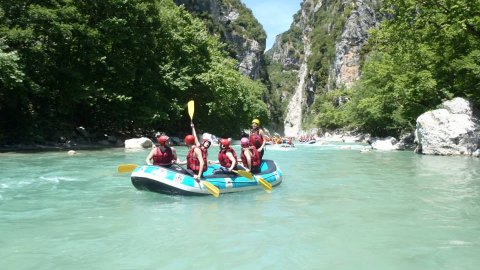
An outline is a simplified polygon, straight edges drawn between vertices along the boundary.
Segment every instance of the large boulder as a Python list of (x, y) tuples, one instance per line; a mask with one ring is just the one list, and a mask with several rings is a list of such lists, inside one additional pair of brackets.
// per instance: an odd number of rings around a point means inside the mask
[(437, 110), (429, 111), (419, 116), (417, 120), (415, 135), (415, 140), (417, 144), (416, 152), (424, 154), (445, 155), (474, 155), (479, 152), (480, 142), (480, 122), (471, 104), (466, 100), (462, 98), (456, 98), (452, 100), (444, 102)]
[(125, 141), (125, 148), (132, 149), (146, 148), (150, 148), (153, 146), (153, 142), (149, 139), (145, 137), (140, 137), (142, 138), (134, 138), (126, 140)]

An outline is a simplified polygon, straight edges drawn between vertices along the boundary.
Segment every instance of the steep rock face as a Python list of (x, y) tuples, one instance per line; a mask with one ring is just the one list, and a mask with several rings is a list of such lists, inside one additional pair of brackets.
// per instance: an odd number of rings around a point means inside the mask
[(190, 12), (205, 21), (211, 33), (219, 36), (222, 41), (227, 44), (227, 48), (231, 56), (237, 59), (239, 63), (238, 70), (253, 79), (264, 79), (266, 73), (265, 63), (263, 53), (265, 49), (266, 35), (262, 27), (254, 17), (251, 11), (247, 8), (238, 0), (231, 0), (227, 1), (217, 0), (173, 0), (178, 6), (182, 5)]
[[(338, 0), (334, 1), (320, 0), (304, 0), (301, 9), (294, 17), (294, 21), (288, 31), (276, 37), (276, 41), (273, 47), (265, 54), (271, 66), (276, 65), (281, 68), (281, 74), (290, 71), (298, 72), (297, 84), (289, 89), (277, 87), (282, 102), (288, 103), (284, 113), (284, 130), (286, 136), (297, 136), (308, 127), (307, 118), (315, 118), (316, 111), (311, 109), (316, 98), (330, 90), (336, 89), (340, 87), (349, 87), (358, 79), (360, 72), (361, 51), (363, 46), (368, 38), (368, 31), (378, 23), (378, 8), (381, 1), (371, 0)], [(270, 76), (274, 88), (278, 85), (283, 85), (282, 79)], [(305, 70), (301, 69), (305, 65)]]
[(278, 35), (276, 38), (274, 43), (271, 49), (267, 53), (268, 57), (273, 61), (281, 64), (284, 70), (300, 70), (300, 59), (297, 58), (295, 54), (295, 48), (291, 42), (282, 42), (282, 35)]
[(368, 38), (368, 31), (372, 28), (376, 26), (377, 22), (376, 12), (372, 6), (378, 6), (377, 1), (366, 1), (360, 0), (349, 3), (352, 7), (352, 11), (345, 24), (344, 30), (341, 36), (341, 40), (335, 45), (336, 51), (334, 67), (335, 77), (335, 85), (350, 87), (354, 81), (358, 79), (360, 72), (360, 53), (363, 45)]
[[(299, 19), (295, 26), (302, 30), (302, 34), (301, 38), (303, 47), (303, 58), (301, 62), (298, 74), (298, 82), (293, 96), (288, 103), (287, 112), (284, 122), (284, 132), (285, 136), (295, 137), (299, 135), (302, 128), (302, 108), (305, 107), (305, 98), (308, 103), (308, 97), (312, 91), (311, 85), (308, 81), (308, 67), (307, 63), (308, 59), (311, 54), (311, 46), (310, 35), (311, 29), (309, 17), (319, 6), (313, 6), (314, 1), (306, 0), (304, 3), (300, 13)], [(304, 94), (305, 90), (307, 93), (306, 98)], [(313, 7), (313, 10), (310, 8)], [(320, 6), (321, 2), (319, 2)]]

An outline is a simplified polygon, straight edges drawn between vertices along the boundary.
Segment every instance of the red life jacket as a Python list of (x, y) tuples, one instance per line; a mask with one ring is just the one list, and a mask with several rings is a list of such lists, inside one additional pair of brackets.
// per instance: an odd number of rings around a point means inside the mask
[[(260, 164), (260, 156), (258, 150), (254, 147), (250, 147), (246, 148), (251, 152), (251, 164), (252, 168), (255, 168), (259, 166)], [(246, 157), (244, 153), (244, 149), (242, 149), (241, 156), (242, 164), (243, 162), (244, 167), (248, 168), (248, 162)]]
[[(198, 172), (200, 169), (200, 163), (198, 159), (195, 156), (194, 150), (199, 147), (195, 146), (189, 150), (189, 151), (187, 155), (187, 168), (195, 172)], [(202, 155), (204, 163), (203, 169), (203, 173), (207, 168), (207, 164), (206, 155), (203, 150), (202, 153)]]
[(208, 161), (208, 149), (204, 147), (200, 146), (200, 150), (202, 151), (202, 155), (206, 161), (207, 159)]
[(263, 143), (263, 138), (260, 134), (258, 129), (256, 130), (252, 130), (250, 134), (249, 139), (250, 145), (254, 145), (257, 149), (261, 147)]
[(173, 150), (169, 147), (166, 147), (165, 152), (162, 152), (160, 148), (161, 147), (157, 147), (156, 151), (153, 157), (153, 165), (157, 165), (160, 166), (165, 165), (171, 165), (174, 158), (172, 151)]
[(237, 156), (235, 151), (231, 148), (227, 148), (229, 149), (223, 149), (219, 152), (218, 156), (218, 160), (219, 160), (221, 166), (228, 168), (232, 165), (232, 161), (228, 158), (227, 153), (228, 152), (232, 153), (233, 156), (235, 160), (237, 160)]

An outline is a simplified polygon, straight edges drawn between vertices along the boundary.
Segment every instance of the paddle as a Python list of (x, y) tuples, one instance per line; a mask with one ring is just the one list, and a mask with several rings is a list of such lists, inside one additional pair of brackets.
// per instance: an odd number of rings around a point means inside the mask
[[(272, 185), (267, 181), (261, 177), (260, 176), (256, 176), (258, 177), (255, 177), (257, 181), (266, 191), (270, 193), (272, 190)], [(236, 173), (241, 176), (247, 178), (251, 180), (254, 178), (253, 174), (247, 171), (241, 170), (235, 171), (237, 170), (232, 170), (232, 172)]]
[(200, 183), (203, 184), (208, 192), (215, 197), (219, 197), (220, 193), (220, 190), (215, 186), (209, 182), (201, 180), (200, 179)]
[(259, 176), (256, 177), (256, 178), (258, 182), (269, 194), (272, 190), (272, 185), (267, 181), (261, 177)]
[[(219, 197), (220, 193), (220, 191), (217, 187), (210, 183), (206, 181), (200, 180), (199, 184), (200, 183), (203, 184), (208, 192), (215, 197)], [(188, 109), (188, 113), (192, 122), (193, 122), (194, 110), (194, 100), (190, 100), (187, 104)]]
[(194, 100), (190, 100), (187, 104), (188, 108), (188, 113), (190, 117), (191, 121), (193, 121), (194, 111)]
[(252, 173), (249, 172), (244, 170), (233, 170), (231, 171), (243, 177), (247, 178), (251, 180), (253, 179), (253, 177)]
[(120, 164), (117, 169), (118, 173), (129, 173), (133, 171), (138, 165), (136, 164)]

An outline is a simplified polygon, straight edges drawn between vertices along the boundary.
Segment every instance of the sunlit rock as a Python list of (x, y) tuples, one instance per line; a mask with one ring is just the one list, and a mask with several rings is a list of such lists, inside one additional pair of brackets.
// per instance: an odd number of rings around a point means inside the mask
[(411, 150), (415, 149), (416, 145), (415, 144), (415, 136), (414, 132), (408, 132), (410, 133), (405, 133), (401, 135), (399, 141), (396, 145), (396, 148), (399, 150), (405, 150), (409, 149)]
[(126, 140), (125, 141), (125, 148), (130, 149), (149, 148), (153, 147), (153, 143), (149, 138), (143, 137), (139, 138), (134, 138)]
[(335, 131), (329, 132), (325, 132), (322, 136), (318, 137), (318, 140), (322, 141), (333, 142), (341, 142), (350, 143), (361, 142), (365, 142), (370, 139), (371, 136), (368, 134), (360, 133), (353, 131), (333, 130)]
[(455, 99), (445, 102), (436, 110), (429, 111), (419, 116), (417, 120), (415, 138), (417, 145), (416, 152), (424, 154), (445, 155), (474, 155), (479, 150), (480, 142), (480, 122), (478, 116), (475, 115), (472, 105), (466, 100), (462, 98), (455, 98)]
[(369, 143), (373, 149), (386, 151), (393, 150), (398, 150), (398, 142), (396, 138), (392, 137), (387, 137), (385, 138), (371, 138), (369, 141)]

